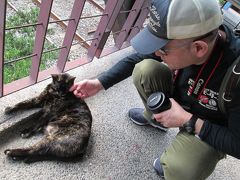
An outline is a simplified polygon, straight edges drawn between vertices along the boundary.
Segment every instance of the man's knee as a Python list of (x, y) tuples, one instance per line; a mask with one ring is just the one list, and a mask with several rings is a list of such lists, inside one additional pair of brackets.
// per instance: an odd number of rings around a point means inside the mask
[(183, 179), (187, 180), (198, 179), (206, 179), (214, 170), (216, 165), (224, 156), (224, 154), (218, 151), (217, 151), (206, 143), (200, 140), (196, 137), (190, 135), (186, 133), (179, 133), (176, 138), (172, 143), (165, 151), (162, 155), (160, 161), (162, 165), (164, 172), (165, 179), (174, 180)]
[(141, 63), (136, 64), (132, 75), (134, 84), (136, 85), (140, 83), (144, 83), (144, 79), (148, 79), (146, 80), (153, 79), (157, 79), (161, 80), (161, 78), (168, 78), (169, 82), (171, 81), (171, 77), (172, 77), (170, 69), (164, 64), (155, 60), (151, 59), (146, 59), (140, 62)]
[(192, 173), (190, 169), (182, 164), (181, 163), (181, 162), (176, 159), (174, 158), (176, 157), (167, 157), (165, 153), (161, 156), (161, 163), (164, 171), (164, 175), (165, 179), (172, 180), (178, 180), (180, 179), (189, 180), (187, 179), (192, 180)]

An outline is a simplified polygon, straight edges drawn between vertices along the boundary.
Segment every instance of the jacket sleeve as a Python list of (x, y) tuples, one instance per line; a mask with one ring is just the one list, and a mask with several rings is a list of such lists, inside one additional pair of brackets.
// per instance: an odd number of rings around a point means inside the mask
[(206, 120), (204, 123), (199, 135), (200, 138), (204, 141), (213, 146), (214, 148), (223, 152), (239, 159), (240, 159), (240, 88), (236, 88), (234, 93), (235, 95), (234, 99), (230, 107), (229, 106), (228, 121), (228, 126), (226, 127), (214, 124)]
[(159, 57), (155, 56), (155, 54), (144, 55), (137, 53), (135, 53), (131, 55), (126, 57), (121, 60), (111, 68), (107, 71), (101, 74), (98, 78), (98, 79), (101, 83), (103, 86), (105, 90), (116, 84), (121, 81), (127, 78), (132, 75), (133, 70), (136, 64), (143, 60), (143, 59), (152, 58), (150, 59), (160, 60)]

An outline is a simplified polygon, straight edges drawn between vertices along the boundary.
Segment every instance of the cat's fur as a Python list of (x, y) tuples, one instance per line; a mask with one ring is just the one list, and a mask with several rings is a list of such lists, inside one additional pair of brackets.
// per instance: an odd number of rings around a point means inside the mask
[(44, 131), (44, 136), (42, 140), (36, 144), (28, 148), (8, 149), (3, 152), (14, 159), (22, 159), (26, 162), (31, 162), (38, 157), (38, 160), (46, 159), (47, 156), (53, 156), (61, 158), (68, 158), (82, 155), (86, 150), (91, 132), (92, 116), (90, 111), (83, 99), (78, 98), (71, 92), (69, 92), (69, 88), (73, 85), (75, 77), (73, 77), (66, 73), (64, 74), (58, 74), (52, 75), (52, 81), (39, 96), (19, 103), (12, 107), (7, 107), (4, 113), (9, 114), (16, 111), (33, 108), (42, 108), (37, 121), (32, 128), (26, 129), (21, 133), (22, 137), (29, 137), (39, 131)]

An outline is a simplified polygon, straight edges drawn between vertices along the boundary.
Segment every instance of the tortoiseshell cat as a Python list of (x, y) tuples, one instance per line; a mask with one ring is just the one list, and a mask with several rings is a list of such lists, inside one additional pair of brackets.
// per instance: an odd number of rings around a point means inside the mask
[(39, 161), (46, 159), (46, 156), (52, 156), (60, 158), (68, 158), (82, 155), (86, 150), (91, 132), (92, 116), (87, 104), (82, 99), (78, 98), (71, 92), (69, 92), (70, 87), (73, 85), (75, 77), (66, 74), (58, 74), (52, 75), (52, 81), (39, 96), (19, 103), (12, 107), (7, 107), (4, 113), (9, 114), (15, 111), (33, 108), (42, 108), (39, 114), (38, 121), (32, 128), (26, 129), (22, 132), (22, 137), (29, 137), (39, 131), (45, 130), (43, 139), (36, 144), (28, 148), (8, 149), (3, 152), (14, 159), (21, 159), (27, 162), (34, 162), (37, 156)]

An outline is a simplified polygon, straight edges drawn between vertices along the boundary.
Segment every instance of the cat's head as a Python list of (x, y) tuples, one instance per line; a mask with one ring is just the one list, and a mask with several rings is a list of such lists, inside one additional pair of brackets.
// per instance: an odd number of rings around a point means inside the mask
[(56, 92), (57, 93), (61, 96), (66, 95), (69, 91), (70, 87), (74, 84), (74, 81), (76, 77), (70, 75), (66, 73), (63, 73), (59, 74), (52, 74), (52, 87)]

